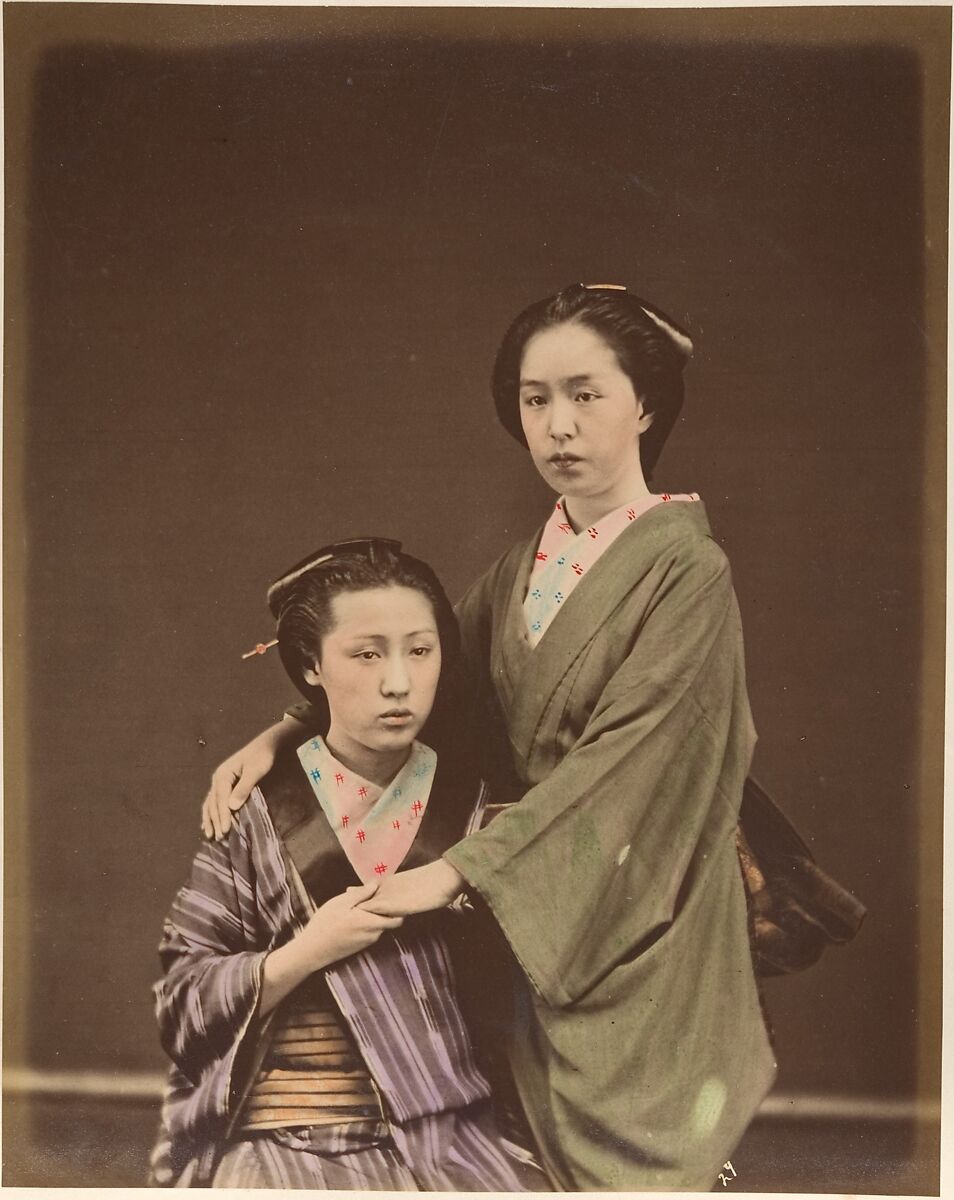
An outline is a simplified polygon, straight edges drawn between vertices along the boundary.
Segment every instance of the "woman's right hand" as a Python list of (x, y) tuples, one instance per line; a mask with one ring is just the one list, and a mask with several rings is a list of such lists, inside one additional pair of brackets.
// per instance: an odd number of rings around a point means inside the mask
[(305, 927), (283, 946), (267, 955), (265, 960), (260, 1012), (263, 1017), (312, 973), (368, 948), (376, 942), (385, 931), (400, 928), (403, 918), (380, 916), (359, 906), (374, 896), (378, 886), (377, 882), (350, 888), (326, 902), (313, 914)]
[(404, 917), (382, 916), (360, 906), (373, 897), (379, 886), (376, 882), (351, 888), (329, 900), (316, 910), (305, 927), (294, 939), (303, 962), (308, 965), (309, 973), (366, 949), (375, 943), (385, 931), (400, 927)]
[(244, 805), (254, 787), (272, 768), (278, 751), (285, 742), (303, 736), (303, 724), (292, 718), (286, 718), (258, 735), (244, 747), (222, 762), (213, 773), (210, 789), (202, 805), (201, 828), (207, 838), (223, 839), (231, 828), (232, 814)]

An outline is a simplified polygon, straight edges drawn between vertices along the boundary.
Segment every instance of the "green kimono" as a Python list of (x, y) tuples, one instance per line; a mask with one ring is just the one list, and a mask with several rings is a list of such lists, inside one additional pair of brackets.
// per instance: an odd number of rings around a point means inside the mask
[(471, 588), (458, 607), (465, 650), (492, 723), (505, 732), (522, 797), (489, 825), (444, 853), (491, 909), (521, 967), (509, 1053), (521, 1097), (548, 1172), (559, 1187), (580, 1190), (709, 1190), (773, 1081), (776, 1066), (764, 1024), (751, 960), (745, 895), (734, 841), (740, 803), (755, 739), (746, 693), (740, 620), (725, 556), (712, 539), (701, 503), (658, 505), (627, 527), (580, 582), (534, 650), (526, 639), (522, 605), (538, 539), (516, 546)]

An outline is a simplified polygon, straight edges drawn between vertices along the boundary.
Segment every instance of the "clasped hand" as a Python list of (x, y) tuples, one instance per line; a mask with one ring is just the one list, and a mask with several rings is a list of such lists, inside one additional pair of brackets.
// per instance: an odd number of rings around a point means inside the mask
[(259, 1009), (261, 1016), (267, 1015), (309, 975), (373, 946), (385, 931), (399, 928), (404, 920), (401, 916), (375, 912), (361, 905), (372, 900), (378, 888), (377, 883), (353, 887), (327, 901), (313, 913), (305, 926), (287, 943), (268, 953), (264, 961), (262, 988)]
[(465, 886), (464, 878), (446, 861), (439, 859), (433, 863), (396, 874), (382, 881), (372, 896), (361, 901), (359, 908), (382, 917), (403, 917), (440, 908), (448, 904), (458, 896)]
[(402, 914), (379, 912), (370, 907), (379, 888), (377, 883), (353, 887), (329, 900), (317, 909), (295, 939), (299, 955), (313, 969), (320, 968), (368, 948), (378, 940), (383, 932), (398, 928), (402, 922)]
[(291, 941), (268, 954), (265, 960), (260, 1012), (264, 1016), (310, 974), (372, 946), (385, 931), (400, 928), (405, 916), (443, 907), (460, 893), (466, 881), (449, 863), (439, 860), (425, 866), (399, 873), (387, 880), (353, 887), (324, 903)]

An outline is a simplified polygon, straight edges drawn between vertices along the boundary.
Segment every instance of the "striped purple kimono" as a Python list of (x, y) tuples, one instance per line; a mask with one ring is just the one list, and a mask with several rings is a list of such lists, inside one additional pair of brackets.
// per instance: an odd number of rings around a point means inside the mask
[[(550, 1190), (531, 1153), (501, 1135), (491, 1111), (489, 1085), (475, 1063), (470, 1039), (458, 1007), (452, 969), (444, 940), (427, 921), (409, 920), (399, 931), (325, 972), (328, 988), (365, 1061), (381, 1103), (380, 1119), (307, 1128), (239, 1130), (242, 1106), (268, 1043), (269, 1019), (257, 1017), (265, 956), (308, 922), (310, 904), (322, 901), (309, 878), (310, 901), (275, 829), (263, 792), (257, 789), (237, 815), (225, 843), (205, 842), (196, 854), (189, 881), (178, 894), (164, 928), (159, 954), (166, 974), (154, 989), (162, 1044), (173, 1062), (162, 1109), (161, 1135), (153, 1153), (151, 1182), (157, 1185), (480, 1191)], [(330, 882), (336, 891), (353, 880), (329, 841)]]

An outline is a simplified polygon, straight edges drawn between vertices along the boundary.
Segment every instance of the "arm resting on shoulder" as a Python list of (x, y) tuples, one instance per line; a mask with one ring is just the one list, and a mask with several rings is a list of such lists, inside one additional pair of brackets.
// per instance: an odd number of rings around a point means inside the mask
[(210, 789), (202, 805), (201, 828), (205, 837), (221, 840), (228, 834), (232, 824), (232, 814), (244, 805), (256, 784), (272, 769), (278, 752), (284, 745), (304, 739), (307, 705), (300, 705), (288, 712), (283, 720), (271, 726), (220, 764), (213, 773)]

